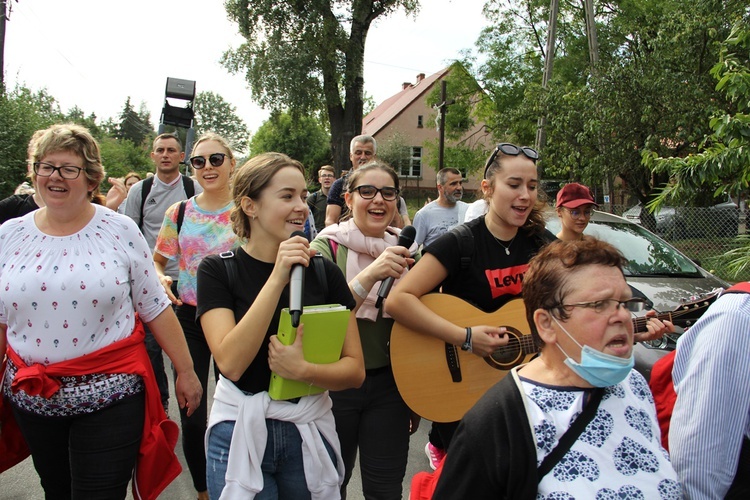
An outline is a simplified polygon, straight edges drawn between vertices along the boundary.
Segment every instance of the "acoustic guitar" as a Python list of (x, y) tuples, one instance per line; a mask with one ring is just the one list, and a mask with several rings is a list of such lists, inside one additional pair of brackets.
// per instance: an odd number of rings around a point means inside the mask
[[(500, 380), (514, 367), (529, 361), (538, 351), (529, 329), (525, 314), (525, 307), (521, 298), (513, 299), (493, 313), (486, 313), (457, 297), (440, 293), (425, 294), (420, 300), (433, 312), (459, 326), (482, 325), (493, 325), (506, 327), (510, 342), (485, 358), (464, 351), (433, 336), (412, 330), (397, 322), (393, 324), (390, 346), (392, 368), (399, 391), (407, 405), (416, 413), (422, 417), (435, 422), (451, 422), (460, 420), (463, 416), (489, 388)], [(701, 299), (680, 305), (675, 311), (658, 315), (658, 319), (670, 321), (677, 326), (689, 327), (718, 296), (718, 292)], [(635, 333), (646, 331), (647, 318), (639, 317), (633, 319)]]

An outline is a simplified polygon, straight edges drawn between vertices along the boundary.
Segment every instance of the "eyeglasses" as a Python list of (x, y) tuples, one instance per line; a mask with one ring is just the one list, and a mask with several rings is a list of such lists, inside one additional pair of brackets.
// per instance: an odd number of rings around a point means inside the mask
[(336, 176), (333, 174), (320, 174), (319, 177), (322, 178), (333, 178)]
[[(213, 167), (217, 167), (222, 166), (227, 155), (223, 153), (213, 153), (208, 157), (208, 161)], [(206, 165), (206, 158), (202, 156), (194, 156), (189, 159), (189, 162), (192, 167), (196, 169), (203, 169)]]
[(581, 218), (579, 217), (589, 218), (592, 216), (593, 210), (591, 209), (571, 209), (563, 206), (573, 218)]
[(33, 170), (38, 176), (45, 177), (51, 177), (55, 171), (64, 179), (69, 180), (73, 180), (78, 178), (83, 168), (75, 166), (63, 166), (57, 167), (48, 163), (42, 162), (35, 162), (33, 165)]
[(485, 166), (484, 172), (485, 174), (497, 157), (498, 153), (502, 152), (504, 154), (512, 156), (517, 156), (520, 154), (524, 155), (535, 163), (539, 157), (538, 152), (532, 148), (525, 146), (520, 147), (510, 143), (499, 143), (490, 157)]
[(399, 193), (399, 189), (392, 187), (377, 188), (371, 185), (361, 185), (350, 190), (353, 191), (357, 191), (362, 198), (368, 200), (374, 198), (378, 192), (379, 192), (385, 201), (392, 201), (396, 199)]
[(572, 309), (576, 307), (588, 308), (593, 310), (599, 314), (611, 314), (622, 307), (632, 313), (642, 312), (648, 308), (647, 302), (643, 298), (635, 297), (622, 301), (615, 299), (605, 299), (589, 302), (584, 302), (569, 304), (560, 304), (554, 307), (557, 308)]

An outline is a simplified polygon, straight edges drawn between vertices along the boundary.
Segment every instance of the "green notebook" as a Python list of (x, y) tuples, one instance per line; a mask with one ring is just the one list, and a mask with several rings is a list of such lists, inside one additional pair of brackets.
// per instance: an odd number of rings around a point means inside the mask
[[(311, 362), (319, 364), (326, 364), (334, 362), (340, 359), (341, 354), (351, 312), (344, 306), (336, 304), (304, 306), (300, 322), (304, 327), (303, 350), (305, 360)], [(286, 400), (304, 396), (322, 393), (325, 389), (302, 381), (288, 380), (272, 372), (268, 393), (273, 400)], [(288, 308), (284, 308), (281, 313), (278, 332), (278, 338), (285, 346), (293, 343), (296, 337), (296, 329), (291, 326), (291, 318)]]

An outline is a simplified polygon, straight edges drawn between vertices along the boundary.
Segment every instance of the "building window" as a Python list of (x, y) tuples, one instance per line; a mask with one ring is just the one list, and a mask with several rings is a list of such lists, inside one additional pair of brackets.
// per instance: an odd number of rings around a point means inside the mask
[(417, 127), (419, 128), (423, 128), (423, 115), (418, 115), (418, 120)]
[(413, 177), (417, 178), (421, 177), (422, 157), (422, 147), (411, 147), (411, 156), (408, 161), (407, 165), (402, 166), (400, 173), (401, 177)]

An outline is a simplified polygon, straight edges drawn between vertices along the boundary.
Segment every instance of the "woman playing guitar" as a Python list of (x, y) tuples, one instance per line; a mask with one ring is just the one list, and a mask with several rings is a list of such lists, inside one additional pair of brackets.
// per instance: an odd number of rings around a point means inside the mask
[[(462, 267), (461, 245), (455, 235), (448, 232), (425, 249), (423, 257), (392, 291), (386, 303), (387, 312), (399, 323), (408, 328), (433, 337), (481, 357), (486, 357), (508, 343), (509, 336), (504, 327), (476, 324), (455, 324), (430, 309), (420, 300), (423, 296), (440, 288), (443, 293), (454, 295), (489, 313), (496, 311), (512, 299), (521, 296), (523, 276), (527, 269), (530, 258), (555, 237), (545, 229), (543, 215), (544, 203), (538, 199), (537, 152), (531, 148), (501, 142), (495, 149), (487, 161), (481, 186), (488, 208), (486, 215), (467, 223), (474, 241), (470, 264)], [(458, 421), (434, 424), (443, 446), (447, 450)], [(649, 333), (660, 334), (673, 327), (656, 319), (649, 322)]]

